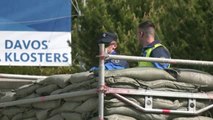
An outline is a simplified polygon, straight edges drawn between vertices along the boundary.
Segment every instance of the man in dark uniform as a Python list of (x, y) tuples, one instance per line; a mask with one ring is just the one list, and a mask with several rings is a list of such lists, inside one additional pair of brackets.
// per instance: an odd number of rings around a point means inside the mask
[[(145, 57), (165, 58), (169, 58), (171, 57), (169, 52), (168, 49), (157, 40), (155, 40), (155, 28), (154, 24), (150, 21), (147, 21), (140, 24), (139, 24), (137, 32), (137, 35), (139, 43), (142, 47), (142, 56)], [(151, 62), (139, 62), (139, 66), (142, 67), (155, 67), (161, 69), (169, 68), (170, 66), (171, 65), (167, 63)]]
[[(105, 44), (106, 50), (107, 54), (117, 55), (116, 49), (118, 45), (117, 44), (117, 35), (114, 33), (106, 32), (102, 34), (101, 39), (98, 40), (98, 43), (101, 44), (101, 43)], [(105, 70), (109, 70), (122, 69), (128, 68), (128, 66), (129, 66), (127, 61), (123, 60), (119, 60), (109, 59), (110, 60), (105, 60)], [(98, 70), (98, 67), (93, 67), (89, 70), (91, 71)]]

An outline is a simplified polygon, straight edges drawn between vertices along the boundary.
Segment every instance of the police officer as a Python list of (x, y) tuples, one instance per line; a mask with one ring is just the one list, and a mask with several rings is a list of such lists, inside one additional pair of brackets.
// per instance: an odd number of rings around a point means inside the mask
[[(142, 56), (145, 57), (165, 58), (170, 58), (170, 54), (168, 50), (165, 46), (160, 43), (160, 41), (156, 40), (155, 39), (155, 28), (154, 24), (150, 21), (146, 21), (140, 24), (139, 25), (137, 31), (137, 35), (139, 44), (142, 46)], [(171, 65), (167, 63), (149, 62), (139, 62), (139, 66), (144, 67), (155, 67), (161, 69), (169, 68), (170, 66)]]
[[(101, 43), (105, 44), (106, 50), (106, 51), (108, 54), (117, 55), (116, 49), (118, 45), (117, 44), (117, 35), (114, 33), (108, 32), (106, 32), (102, 34), (101, 39), (98, 40), (98, 43), (101, 44)], [(109, 70), (122, 69), (128, 68), (128, 66), (129, 66), (127, 61), (123, 60), (119, 60), (109, 59), (110, 60), (105, 60), (105, 70)], [(98, 70), (98, 67), (93, 67), (89, 70), (91, 71)]]

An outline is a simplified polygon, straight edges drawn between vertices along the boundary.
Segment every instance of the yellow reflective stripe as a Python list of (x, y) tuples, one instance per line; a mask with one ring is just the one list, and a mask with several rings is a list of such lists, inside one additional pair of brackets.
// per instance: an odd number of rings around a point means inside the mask
[(146, 50), (147, 52), (146, 53), (146, 57), (150, 57), (152, 51), (156, 48), (161, 46), (164, 47), (162, 44), (158, 43), (159, 44), (155, 44), (153, 47)]
[[(158, 47), (163, 46), (165, 48), (162, 44), (158, 43), (159, 44), (155, 44), (152, 48), (148, 48), (145, 52), (146, 52), (146, 56), (144, 57), (150, 57), (151, 54), (154, 49)], [(140, 61), (142, 62), (138, 62), (138, 66), (141, 67), (153, 67), (153, 66), (152, 62), (148, 62)]]
[(141, 67), (152, 67), (154, 65), (150, 62), (138, 62), (138, 66)]

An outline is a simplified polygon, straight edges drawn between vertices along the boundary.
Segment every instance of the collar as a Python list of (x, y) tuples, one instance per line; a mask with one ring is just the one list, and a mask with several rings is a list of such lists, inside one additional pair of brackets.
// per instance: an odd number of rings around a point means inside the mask
[(154, 45), (160, 43), (160, 41), (158, 40), (154, 40), (153, 42), (146, 46), (142, 48), (142, 51), (145, 51), (146, 49), (154, 47)]
[(112, 55), (117, 55), (117, 52), (115, 50), (110, 53)]

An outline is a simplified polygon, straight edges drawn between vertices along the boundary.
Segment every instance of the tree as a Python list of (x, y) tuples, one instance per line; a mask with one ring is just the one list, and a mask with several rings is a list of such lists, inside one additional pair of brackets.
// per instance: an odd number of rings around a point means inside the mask
[[(78, 22), (81, 26), (81, 32), (74, 29), (73, 33), (78, 35), (73, 37), (73, 42), (79, 45), (74, 51), (80, 54), (88, 69), (92, 65), (98, 64), (98, 58), (94, 58), (98, 53), (98, 47), (96, 42), (102, 32), (107, 31), (113, 31), (118, 33), (119, 39), (119, 47), (121, 54), (128, 55), (140, 55), (140, 50), (138, 46), (137, 47), (136, 32), (137, 24), (142, 21), (147, 19), (151, 20), (156, 24), (157, 28), (157, 38), (161, 40), (169, 49), (172, 55), (172, 58), (181, 59), (208, 60), (213, 60), (212, 49), (213, 44), (211, 39), (212, 37), (212, 15), (213, 11), (212, 7), (212, 0), (208, 0), (204, 2), (200, 0), (195, 1), (193, 0), (184, 1), (174, 0), (163, 0), (159, 1), (153, 0), (136, 0), (132, 1), (128, 0), (89, 0), (86, 7), (82, 9), (83, 16), (78, 19)], [(202, 68), (196, 67), (199, 69), (204, 69)], [(179, 66), (173, 66), (176, 67), (181, 67)], [(132, 64), (133, 66), (136, 64)]]
[[(107, 31), (116, 32), (119, 37), (119, 48), (120, 54), (129, 55), (140, 56), (140, 48), (137, 43), (136, 32), (137, 25), (141, 22), (147, 19), (153, 21), (156, 25), (157, 34), (156, 39), (158, 39), (171, 51), (172, 58), (179, 59), (206, 60), (213, 61), (213, 39), (213, 0), (174, 0), (87, 0), (87, 6), (83, 7), (81, 0), (78, 0), (80, 10), (82, 14), (78, 16), (75, 10), (72, 11), (74, 16), (72, 18), (73, 23), (72, 28), (72, 52), (73, 66), (67, 67), (60, 67), (56, 68), (48, 67), (1, 67), (0, 71), (8, 73), (42, 74), (43, 75), (80, 72), (80, 71), (87, 70), (93, 66), (98, 65), (98, 58), (96, 57), (99, 53), (98, 48), (97, 41), (100, 37), (101, 33)], [(171, 65), (175, 67), (195, 68), (213, 73), (212, 67), (177, 65)], [(136, 66), (137, 62), (130, 62), (131, 67)]]

